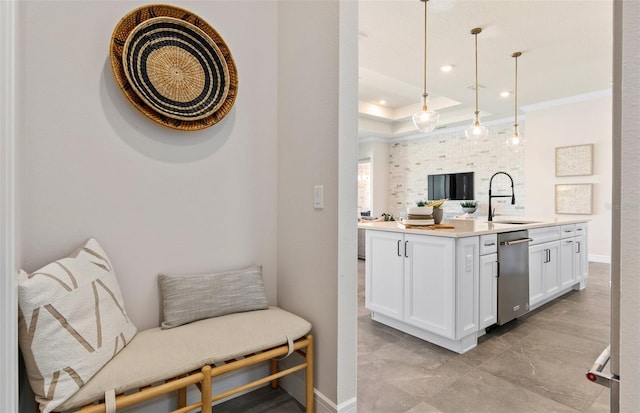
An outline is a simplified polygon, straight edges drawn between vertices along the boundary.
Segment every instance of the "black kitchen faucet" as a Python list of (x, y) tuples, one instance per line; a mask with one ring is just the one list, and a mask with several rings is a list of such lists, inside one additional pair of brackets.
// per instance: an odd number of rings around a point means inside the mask
[[(511, 204), (514, 205), (515, 203), (514, 185), (512, 177), (506, 172), (499, 171), (492, 175), (490, 179), (489, 192), (488, 220), (489, 222), (493, 221), (492, 198), (501, 197), (511, 197)], [(510, 178), (511, 183), (511, 187), (512, 195), (492, 195), (492, 182), (495, 176), (500, 174), (503, 174)]]

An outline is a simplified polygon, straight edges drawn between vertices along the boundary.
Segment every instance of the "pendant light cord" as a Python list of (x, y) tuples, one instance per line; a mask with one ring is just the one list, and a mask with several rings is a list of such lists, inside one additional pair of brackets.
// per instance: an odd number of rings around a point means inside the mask
[(479, 86), (478, 85), (478, 58), (477, 35), (483, 30), (480, 28), (475, 28), (470, 32), (474, 35), (475, 53), (475, 124), (478, 125), (480, 120), (478, 119), (479, 113), (479, 105), (478, 94), (479, 96), (478, 90)]
[(477, 32), (474, 36), (475, 40), (475, 85), (476, 83), (475, 92), (475, 107), (476, 123), (478, 120), (478, 116), (479, 112), (478, 107), (479, 107), (478, 98), (478, 60), (477, 39)]
[(517, 115), (518, 101), (518, 58), (521, 54), (521, 52), (514, 52), (511, 56), (515, 58), (515, 84), (514, 91), (515, 95), (514, 100), (514, 132), (517, 136), (518, 132), (518, 119)]
[(428, 95), (427, 90), (427, 4), (428, 0), (420, 0), (423, 1), (425, 6), (424, 9), (424, 54), (423, 77), (423, 105), (422, 109), (425, 113), (427, 110), (427, 99)]
[(517, 112), (518, 86), (518, 57), (516, 54), (515, 59), (515, 89), (514, 108), (515, 120), (514, 124), (517, 128), (518, 124), (517, 116)]

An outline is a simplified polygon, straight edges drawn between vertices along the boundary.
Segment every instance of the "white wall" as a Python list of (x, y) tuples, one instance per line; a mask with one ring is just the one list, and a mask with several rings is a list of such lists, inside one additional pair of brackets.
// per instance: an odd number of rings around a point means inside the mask
[[(342, 43), (340, 31), (343, 19), (348, 19), (354, 27), (353, 11), (342, 11), (349, 3), (318, 1), (302, 2), (286, 1), (279, 4), (279, 77), (281, 86), (278, 98), (279, 115), (278, 164), (279, 189), (278, 196), (278, 256), (279, 272), (278, 295), (280, 304), (304, 316), (313, 316), (313, 331), (316, 336), (318, 369), (316, 387), (330, 400), (341, 404), (355, 398), (355, 359), (356, 309), (355, 305), (356, 289), (356, 171), (357, 165), (355, 140), (356, 128), (355, 63), (351, 60), (345, 62), (345, 68), (352, 76), (335, 69), (340, 67), (342, 52), (357, 56), (356, 33), (353, 27), (349, 29), (352, 35)], [(313, 195), (314, 185), (324, 185), (324, 209), (314, 209)], [(339, 369), (354, 378), (350, 383), (341, 382), (341, 389), (337, 384)], [(342, 92), (346, 93), (349, 101), (336, 104)], [(341, 300), (338, 295), (339, 286), (346, 289), (340, 292)], [(337, 325), (339, 317), (341, 325), (338, 332)], [(300, 16), (314, 16), (307, 20)], [(351, 188), (343, 188), (350, 181)], [(340, 51), (341, 46), (351, 50)]]
[[(526, 135), (527, 140), (525, 168), (525, 185), (527, 190), (526, 215), (548, 217), (555, 216), (555, 184), (593, 183), (593, 214), (576, 216), (589, 219), (589, 255), (592, 260), (609, 261), (611, 244), (611, 181), (612, 177), (611, 146), (612, 99), (610, 93), (606, 92), (583, 97), (587, 99), (564, 104), (552, 105), (526, 112)], [(581, 144), (593, 144), (594, 163), (592, 176), (555, 177), (555, 148)], [(557, 215), (559, 219), (571, 215)]]
[[(160, 319), (157, 273), (190, 273), (262, 263), (269, 301), (276, 302), (277, 108), (272, 102), (277, 93), (277, 39), (274, 28), (278, 20), (274, 2), (200, 2), (176, 4), (202, 16), (221, 33), (233, 53), (239, 72), (239, 94), (232, 112), (218, 124), (198, 132), (183, 132), (165, 128), (144, 117), (127, 101), (116, 84), (107, 59), (111, 32), (120, 18), (141, 3), (117, 1), (91, 2), (30, 1), (22, 3), (20, 54), (20, 125), (22, 131), (18, 150), (19, 194), (23, 217), (20, 228), (23, 259), (20, 266), (29, 272), (72, 251), (88, 237), (96, 237), (113, 260), (130, 318), (140, 329), (157, 326)], [(74, 41), (62, 54), (57, 43), (64, 38)], [(242, 28), (234, 21), (242, 15)]]
[[(17, 149), (18, 201), (22, 207), (18, 231), (21, 267), (29, 272), (72, 251), (88, 237), (96, 237), (113, 260), (129, 315), (140, 329), (159, 325), (159, 295), (156, 278), (158, 273), (192, 273), (236, 267), (256, 263), (263, 264), (268, 299), (309, 319), (317, 336), (316, 387), (334, 406), (338, 401), (337, 375), (355, 378), (355, 307), (343, 322), (340, 340), (353, 350), (338, 347), (338, 277), (355, 277), (343, 283), (355, 303), (356, 246), (355, 215), (340, 224), (354, 230), (339, 241), (339, 193), (355, 211), (355, 140), (350, 154), (344, 131), (355, 127), (338, 127), (339, 3), (254, 1), (173, 2), (205, 18), (224, 38), (232, 52), (239, 72), (239, 96), (230, 114), (217, 125), (198, 132), (182, 132), (162, 127), (140, 114), (122, 94), (114, 81), (108, 59), (109, 41), (118, 19), (144, 2), (114, 1), (26, 1), (19, 3), (18, 44), (19, 145)], [(325, 210), (312, 210), (312, 185), (325, 185)], [(355, 380), (351, 381), (340, 394), (341, 402), (355, 397)], [(339, 189), (339, 177), (350, 177), (354, 187)], [(291, 121), (300, 112), (313, 116), (312, 122)], [(338, 153), (346, 147), (341, 167), (354, 171), (339, 171)], [(352, 257), (352, 264), (337, 261), (341, 254)], [(355, 33), (349, 53), (357, 57)], [(345, 69), (355, 78), (355, 67)], [(69, 42), (61, 50), (60, 38)], [(338, 352), (342, 364), (338, 373)], [(340, 301), (348, 308), (349, 300)]]
[(379, 216), (383, 213), (387, 213), (390, 211), (388, 202), (389, 186), (388, 160), (389, 154), (389, 145), (386, 141), (382, 141), (377, 139), (363, 139), (358, 146), (358, 159), (369, 158), (371, 163), (371, 174), (372, 216)]
[[(620, 289), (612, 294), (620, 294), (619, 307), (612, 308), (612, 314), (619, 314), (619, 338), (620, 408), (621, 412), (640, 412), (640, 350), (638, 344), (640, 340), (640, 302), (637, 295), (640, 290), (640, 257), (638, 253), (638, 245), (640, 241), (640, 224), (637, 218), (637, 206), (640, 201), (640, 142), (638, 138), (640, 134), (640, 122), (638, 116), (640, 112), (640, 46), (637, 40), (640, 35), (640, 2), (628, 1), (626, 2), (614, 2), (614, 89), (618, 98), (615, 102), (614, 125), (616, 150), (614, 156), (616, 171), (615, 191), (621, 197), (616, 199), (614, 222), (619, 225), (613, 230), (614, 248), (613, 257), (620, 260), (612, 265), (614, 285)], [(619, 342), (612, 337), (612, 344)], [(619, 268), (619, 284), (617, 271)], [(615, 346), (612, 351), (617, 353)]]
[(15, 170), (15, 144), (16, 136), (15, 101), (16, 97), (15, 82), (16, 67), (15, 56), (16, 3), (3, 1), (0, 5), (0, 323), (2, 330), (0, 337), (0, 395), (0, 412), (14, 412), (18, 410), (18, 364), (16, 355), (18, 351), (17, 340), (17, 281), (15, 276), (17, 251), (15, 244), (16, 233), (15, 228), (16, 205), (15, 198), (16, 189)]

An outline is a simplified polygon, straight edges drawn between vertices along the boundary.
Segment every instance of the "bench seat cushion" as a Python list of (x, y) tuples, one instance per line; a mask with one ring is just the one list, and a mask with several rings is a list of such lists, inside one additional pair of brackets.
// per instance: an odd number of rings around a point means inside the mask
[(236, 358), (287, 343), (287, 337), (294, 340), (304, 336), (311, 330), (311, 323), (276, 306), (267, 309), (233, 314), (202, 320), (164, 331), (159, 327), (139, 332), (127, 346), (121, 351), (75, 394), (60, 406), (60, 411), (79, 407), (103, 398), (106, 390), (115, 389), (117, 394), (152, 384), (199, 369), (206, 364), (212, 364)]

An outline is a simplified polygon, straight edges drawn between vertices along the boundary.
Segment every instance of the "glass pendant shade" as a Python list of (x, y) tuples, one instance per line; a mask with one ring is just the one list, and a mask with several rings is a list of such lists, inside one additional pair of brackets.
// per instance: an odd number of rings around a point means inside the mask
[(489, 130), (488, 128), (482, 125), (476, 120), (465, 130), (465, 134), (466, 138), (472, 141), (477, 142), (481, 141), (488, 136)]
[(518, 125), (514, 126), (514, 131), (513, 135), (506, 140), (507, 147), (511, 152), (516, 153), (521, 152), (524, 148), (526, 143), (526, 139), (522, 136), (520, 134), (518, 130)]
[(439, 119), (440, 115), (439, 113), (431, 110), (429, 110), (425, 107), (422, 111), (415, 113), (412, 117), (413, 122), (415, 126), (419, 131), (424, 132), (431, 132), (435, 127)]

